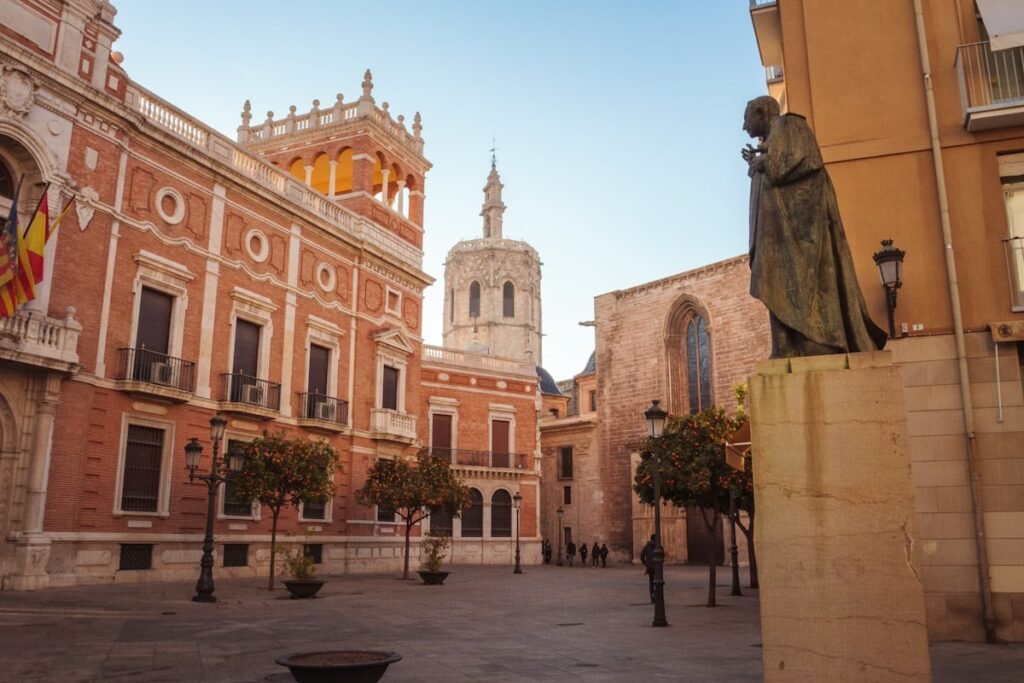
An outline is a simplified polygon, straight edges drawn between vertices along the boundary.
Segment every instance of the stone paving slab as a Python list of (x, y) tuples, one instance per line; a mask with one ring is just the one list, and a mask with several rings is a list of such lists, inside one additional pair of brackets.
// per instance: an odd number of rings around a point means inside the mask
[[(532, 566), (515, 576), (508, 567), (459, 567), (442, 587), (429, 587), (391, 575), (330, 576), (320, 598), (290, 601), (283, 589), (265, 591), (265, 579), (220, 580), (217, 604), (192, 603), (193, 583), (125, 584), (55, 589), (34, 593), (0, 592), (0, 681), (38, 682), (144, 681), (148, 682), (211, 681), (238, 683), (274, 683), (291, 681), (290, 675), (273, 661), (279, 655), (309, 649), (383, 649), (401, 652), (403, 660), (388, 669), (384, 682), (573, 681), (596, 683), (639, 680), (760, 682), (761, 656), (756, 590), (731, 598), (728, 586), (719, 587), (719, 608), (705, 608), (707, 570), (697, 567), (671, 567), (666, 570), (666, 607), (670, 628), (651, 628), (652, 608), (646, 599), (646, 578), (638, 567), (616, 566), (605, 569)], [(935, 682), (952, 683), (966, 680), (1017, 683), (1024, 668), (1024, 647), (945, 643), (931, 646)]]

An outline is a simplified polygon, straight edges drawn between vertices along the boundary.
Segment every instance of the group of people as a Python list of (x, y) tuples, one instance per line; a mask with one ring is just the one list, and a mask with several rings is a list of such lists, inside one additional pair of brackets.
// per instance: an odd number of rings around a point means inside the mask
[[(609, 552), (606, 544), (599, 545), (595, 540), (592, 547), (588, 551), (588, 546), (584, 543), (579, 548), (579, 553), (581, 566), (587, 566), (587, 560), (589, 555), (592, 567), (606, 567)], [(574, 566), (575, 560), (577, 553), (577, 545), (570, 539), (566, 546), (566, 556), (569, 566)], [(542, 542), (542, 553), (544, 564), (550, 564), (552, 556), (552, 545), (549, 540), (545, 538)]]

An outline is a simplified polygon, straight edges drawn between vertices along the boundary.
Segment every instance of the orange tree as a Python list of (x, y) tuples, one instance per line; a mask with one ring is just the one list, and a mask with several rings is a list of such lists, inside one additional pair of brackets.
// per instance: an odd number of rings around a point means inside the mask
[[(651, 505), (655, 503), (652, 474), (653, 468), (658, 466), (661, 480), (660, 488), (661, 498), (681, 507), (690, 506), (697, 508), (706, 526), (716, 538), (722, 513), (728, 511), (729, 491), (737, 472), (726, 463), (725, 445), (746, 419), (745, 413), (730, 418), (721, 407), (715, 406), (694, 414), (681, 417), (670, 416), (661, 437), (650, 439), (644, 447), (634, 480), (634, 489), (642, 502)], [(709, 563), (709, 576), (708, 607), (715, 607), (716, 552), (711, 552)]]
[(283, 508), (288, 505), (298, 508), (301, 502), (325, 503), (334, 493), (333, 475), (338, 466), (338, 453), (327, 443), (298, 438), (289, 438), (282, 432), (273, 435), (265, 432), (263, 436), (245, 444), (245, 462), (236, 479), (235, 495), (238, 500), (253, 500), (270, 509), (272, 518), (270, 570), (268, 588), (273, 591), (275, 577), (276, 537), (279, 516)]
[(369, 470), (364, 486), (356, 492), (356, 498), (360, 503), (370, 506), (375, 505), (394, 511), (405, 523), (405, 554), (403, 578), (407, 580), (409, 573), (410, 536), (413, 526), (429, 516), (435, 510), (441, 509), (456, 517), (470, 504), (469, 490), (451, 469), (447, 457), (423, 448), (417, 455), (414, 463), (401, 458), (389, 459), (378, 459)]

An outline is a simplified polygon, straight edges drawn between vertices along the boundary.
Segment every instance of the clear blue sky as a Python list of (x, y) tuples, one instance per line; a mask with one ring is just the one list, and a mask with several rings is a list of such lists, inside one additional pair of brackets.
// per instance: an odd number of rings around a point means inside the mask
[(136, 81), (233, 139), (243, 101), (250, 98), (256, 120), (272, 109), (279, 118), (294, 104), (305, 112), (314, 98), (329, 104), (338, 91), (355, 100), (365, 68), (373, 69), (376, 101), (389, 101), (392, 115), (422, 113), (427, 156), (434, 166), (426, 181), (424, 269), (438, 280), (426, 293), (424, 328), (427, 343), (441, 344), (444, 257), (455, 241), (481, 236), (480, 212), (493, 134), (497, 137), (498, 165), (505, 187), (505, 237), (528, 240), (541, 254), (545, 367), (559, 380), (580, 372), (594, 346), (593, 330), (576, 324), (593, 318), (593, 297), (740, 254), (746, 251), (748, 183), (739, 150), (748, 140), (741, 128), (744, 102), (766, 92), (746, 0), (699, 2), (688, 0), (634, 2), (417, 0), (380, 3), (291, 0), (284, 2), (114, 0), (122, 36), (114, 47), (125, 54), (124, 69)]

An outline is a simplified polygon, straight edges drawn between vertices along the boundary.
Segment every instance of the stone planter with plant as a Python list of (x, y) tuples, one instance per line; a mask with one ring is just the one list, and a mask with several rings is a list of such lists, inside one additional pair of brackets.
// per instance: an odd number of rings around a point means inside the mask
[(293, 598), (306, 598), (313, 597), (322, 587), (325, 581), (315, 578), (316, 568), (312, 557), (306, 554), (303, 547), (299, 546), (283, 557), (284, 570), (294, 578), (283, 582)]
[(439, 533), (438, 534), (430, 533), (421, 545), (421, 553), (423, 569), (418, 572), (425, 584), (430, 585), (438, 585), (442, 584), (450, 572), (441, 570), (443, 562), (447, 555), (450, 539), (448, 535)]

